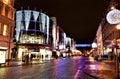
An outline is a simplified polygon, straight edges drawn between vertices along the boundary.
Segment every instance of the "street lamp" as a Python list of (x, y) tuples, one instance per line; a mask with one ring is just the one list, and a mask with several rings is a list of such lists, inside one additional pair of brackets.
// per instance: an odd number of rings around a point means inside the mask
[(117, 37), (120, 38), (120, 32), (119, 34), (120, 28), (120, 24), (117, 24), (116, 29), (118, 30), (119, 36), (116, 37), (116, 45), (115, 43), (116, 51), (116, 77), (119, 78), (119, 54), (117, 50), (118, 48), (118, 44)]
[[(120, 10), (116, 9), (111, 7), (112, 10), (109, 11), (106, 16), (106, 20), (107, 20), (109, 24), (117, 24), (116, 29), (119, 30), (120, 30)], [(115, 42), (116, 56), (116, 77), (119, 78), (119, 63), (118, 58), (117, 45), (118, 45), (117, 42), (117, 37), (115, 37), (116, 39), (115, 38)], [(120, 37), (120, 32), (119, 35)]]

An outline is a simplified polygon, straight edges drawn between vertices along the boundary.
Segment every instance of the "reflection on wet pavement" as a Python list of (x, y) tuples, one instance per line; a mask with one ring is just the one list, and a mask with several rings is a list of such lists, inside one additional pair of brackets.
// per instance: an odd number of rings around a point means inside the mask
[(0, 78), (3, 79), (97, 79), (95, 78), (102, 79), (114, 79), (114, 74), (113, 74), (114, 72), (109, 70), (112, 68), (108, 65), (107, 64), (95, 61), (93, 58), (89, 57), (89, 58), (79, 57), (75, 57), (71, 58), (73, 57), (70, 58), (56, 59), (48, 62), (34, 65), (18, 66), (2, 68), (0, 68)]

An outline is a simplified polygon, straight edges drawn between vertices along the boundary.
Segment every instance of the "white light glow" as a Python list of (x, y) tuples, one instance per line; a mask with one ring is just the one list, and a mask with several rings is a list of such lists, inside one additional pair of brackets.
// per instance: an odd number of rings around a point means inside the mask
[(45, 32), (45, 17), (46, 15), (42, 13), (41, 12), (41, 17), (42, 29), (41, 31)]
[(47, 20), (46, 24), (47, 22), (46, 26), (47, 24), (47, 42), (48, 44), (49, 34), (49, 18), (50, 17), (46, 16), (47, 18), (46, 22)]
[(16, 14), (16, 21), (20, 21), (21, 23), (22, 19), (22, 11), (17, 11)]
[(97, 48), (97, 43), (93, 42), (92, 44), (92, 48)]
[(39, 15), (39, 12), (35, 11), (33, 11), (33, 16), (35, 21), (36, 21)]
[(106, 17), (107, 21), (111, 24), (116, 24), (120, 23), (120, 10), (116, 9), (114, 9), (108, 12)]
[(16, 30), (16, 37), (15, 35), (16, 38), (17, 43), (19, 39), (20, 30)]
[(25, 16), (25, 25), (27, 31), (28, 29), (31, 16), (31, 10), (24, 10)]
[(6, 51), (0, 51), (0, 64), (3, 63), (5, 63), (6, 53)]

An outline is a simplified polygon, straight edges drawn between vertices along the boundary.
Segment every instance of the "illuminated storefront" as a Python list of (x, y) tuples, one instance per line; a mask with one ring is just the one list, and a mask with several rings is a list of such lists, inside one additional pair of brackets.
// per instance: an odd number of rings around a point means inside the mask
[(0, 47), (0, 64), (7, 62), (6, 61), (6, 48), (4, 48)]
[(31, 56), (32, 55), (34, 59), (42, 59), (40, 58), (46, 59), (47, 57), (49, 60), (52, 55), (51, 49), (52, 43), (51, 44), (52, 40), (52, 36), (50, 34), (50, 21), (49, 16), (48, 16), (45, 14), (41, 12), (30, 10), (18, 10), (20, 11), (16, 11), (16, 29), (15, 27), (16, 35), (16, 46), (18, 53), (18, 59), (22, 59), (23, 56), (27, 54), (27, 55)]

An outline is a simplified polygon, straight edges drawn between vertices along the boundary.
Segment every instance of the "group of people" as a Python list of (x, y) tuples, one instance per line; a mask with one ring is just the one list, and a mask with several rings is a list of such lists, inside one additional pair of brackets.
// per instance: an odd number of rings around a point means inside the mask
[[(24, 62), (29, 62), (29, 54), (25, 54), (27, 55), (23, 55), (22, 60)], [(33, 58), (33, 54), (31, 54), (30, 56), (30, 60), (31, 62)]]

